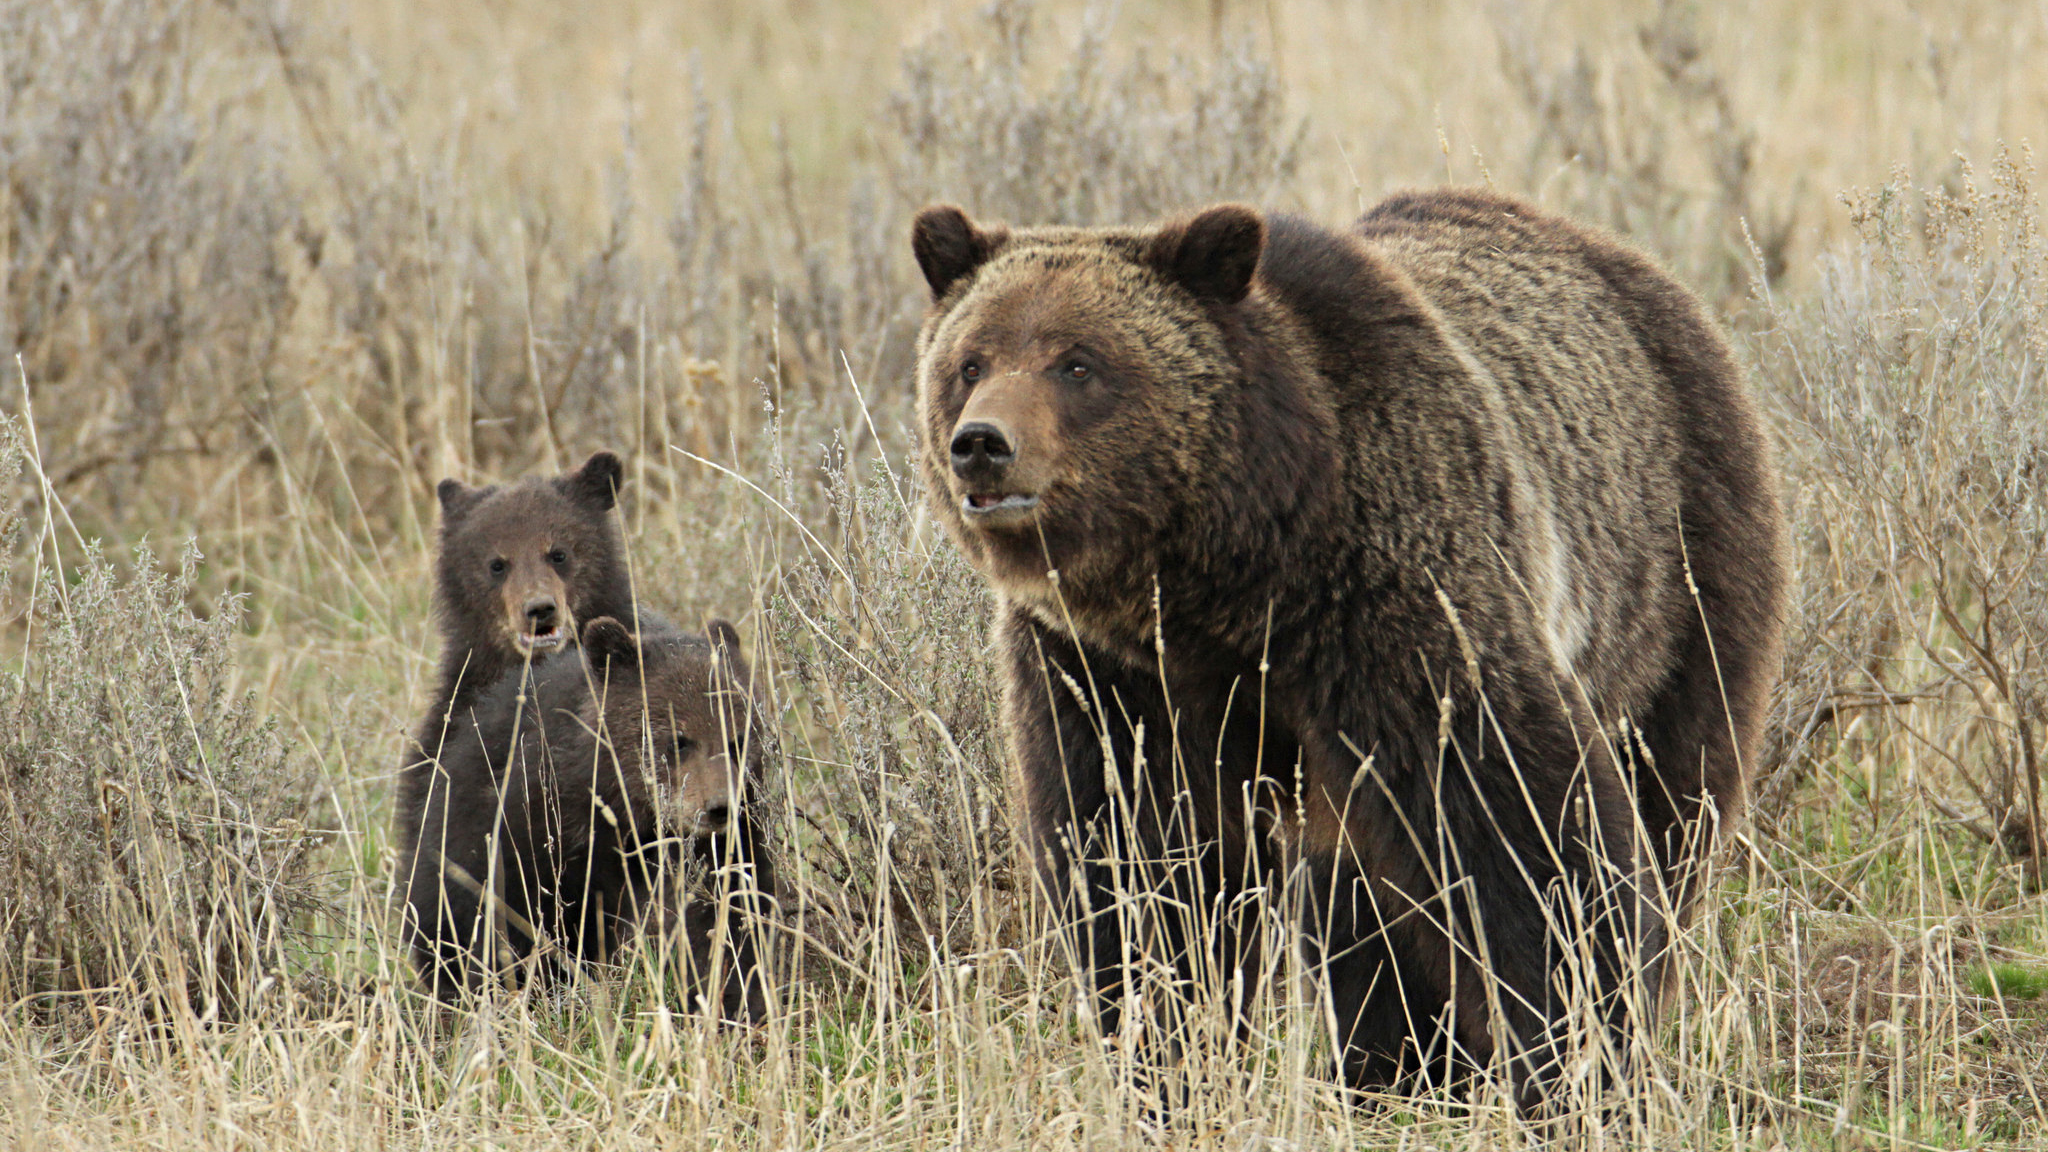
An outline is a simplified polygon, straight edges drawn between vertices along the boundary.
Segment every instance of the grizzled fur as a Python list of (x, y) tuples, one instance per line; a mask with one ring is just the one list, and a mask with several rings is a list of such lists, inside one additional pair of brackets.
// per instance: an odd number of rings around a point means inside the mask
[[(648, 620), (638, 638), (613, 618), (601, 617), (585, 625), (581, 660), (552, 659), (529, 676), (509, 675), (477, 698), (474, 727), (452, 736), (408, 831), (413, 849), (401, 863), (408, 939), (422, 976), (444, 997), (532, 954), (544, 937), (551, 967), (571, 958), (605, 960), (627, 937), (651, 929), (684, 937), (692, 973), (710, 971), (714, 940), (726, 940), (721, 1006), (728, 1017), (759, 1015), (762, 989), (747, 917), (775, 886), (746, 797), (760, 773), (763, 735), (752, 676), (731, 623), (714, 619), (703, 636), (681, 634), (664, 622)], [(719, 934), (720, 900), (677, 897), (691, 863), (716, 870), (731, 896), (728, 930)], [(484, 907), (483, 891), (496, 894), (498, 909)]]
[[(997, 591), (1009, 734), (1040, 868), (1113, 1015), (1121, 987), (1119, 917), (1099, 914), (1117, 883), (1168, 889), (1169, 907), (1231, 908), (1230, 894), (1295, 862), (1311, 877), (1303, 939), (1321, 963), (1344, 1043), (1341, 1072), (1361, 1085), (1503, 1061), (1533, 1101), (1555, 1076), (1567, 1009), (1553, 977), (1573, 964), (1615, 1032), (1626, 1035), (1659, 993), (1667, 925), (1683, 919), (1714, 830), (1737, 815), (1778, 655), (1786, 580), (1775, 478), (1766, 440), (1723, 340), (1696, 300), (1647, 259), (1610, 238), (1491, 192), (1447, 190), (1394, 196), (1344, 231), (1225, 205), (1151, 229), (980, 228), (952, 207), (921, 212), (912, 241), (935, 298), (917, 344), (923, 472), (932, 509)], [(1122, 774), (1142, 758), (1146, 776), (1113, 787), (1103, 743)], [(1247, 947), (1222, 920), (1202, 925), (1225, 949)], [(1167, 923), (1164, 947), (1181, 950), (1193, 925)], [(1129, 861), (1171, 855), (1185, 866), (1146, 872)]]

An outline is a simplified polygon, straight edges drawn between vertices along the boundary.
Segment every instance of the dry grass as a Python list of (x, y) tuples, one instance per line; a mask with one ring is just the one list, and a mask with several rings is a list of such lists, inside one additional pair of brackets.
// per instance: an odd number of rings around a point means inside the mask
[[(1139, 0), (1120, 6), (697, 1), (566, 7), (529, 0), (114, 0), (92, 5), (0, 0), (0, 331), (13, 352), (0, 404), (36, 435), (16, 495), (0, 720), (0, 1141), (12, 1146), (1015, 1147), (1492, 1147), (1540, 1138), (1597, 1147), (2048, 1147), (2048, 896), (2042, 895), (2039, 779), (2048, 747), (2048, 252), (2023, 139), (2048, 140), (2043, 14), (2006, 5), (1671, 4), (1625, 18), (1596, 3), (1399, 5)], [(908, 213), (929, 197), (1031, 221), (1126, 219), (1230, 195), (1337, 219), (1390, 188), (1448, 178), (1496, 183), (1626, 230), (1707, 292), (1737, 328), (1781, 437), (1801, 580), (1786, 681), (1750, 824), (1686, 945), (1675, 1004), (1626, 1090), (1540, 1134), (1488, 1097), (1346, 1103), (1320, 1073), (1328, 1046), (1302, 976), (1286, 964), (1247, 991), (1252, 1040), (1232, 1046), (1218, 1005), (1194, 1004), (1181, 1107), (1159, 1122), (1123, 1046), (1098, 1044), (1015, 860), (977, 579), (919, 511), (909, 469), (907, 355), (921, 301), (904, 242)], [(601, 445), (630, 456), (626, 526), (645, 596), (668, 614), (740, 618), (776, 692), (784, 756), (772, 781), (796, 878), (785, 1003), (757, 1030), (722, 1032), (668, 999), (654, 965), (453, 1012), (414, 990), (388, 912), (390, 770), (430, 669), (431, 482), (549, 469)], [(159, 564), (189, 536), (205, 562)]]

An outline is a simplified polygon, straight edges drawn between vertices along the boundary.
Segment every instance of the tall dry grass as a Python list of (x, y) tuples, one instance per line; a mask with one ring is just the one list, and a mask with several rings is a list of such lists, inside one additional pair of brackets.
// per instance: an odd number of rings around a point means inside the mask
[[(76, 1146), (1171, 1146), (2041, 1146), (2048, 1143), (2048, 907), (2039, 885), (2044, 632), (2043, 244), (2031, 156), (1998, 140), (2042, 139), (2041, 14), (2005, 6), (1664, 5), (1620, 18), (1604, 4), (1030, 4), (616, 3), (582, 14), (525, 0), (0, 2), (0, 329), (13, 353), (0, 405), (24, 423), (8, 601), (0, 940), (0, 1130), (9, 1144)], [(1683, 948), (1672, 1005), (1625, 1090), (1539, 1132), (1490, 1095), (1346, 1101), (1323, 1075), (1328, 1031), (1276, 918), (1258, 922), (1274, 970), (1241, 986), (1246, 1040), (1213, 998), (1189, 1004), (1176, 1107), (1161, 1118), (1138, 1045), (1100, 1044), (1013, 847), (979, 581), (919, 510), (908, 453), (908, 347), (922, 302), (903, 241), (909, 212), (932, 197), (1022, 221), (1131, 219), (1226, 196), (1339, 218), (1392, 187), (1447, 178), (1497, 183), (1626, 231), (1698, 285), (1735, 325), (1780, 438), (1801, 583), (1790, 656), (1754, 810)], [(783, 1003), (754, 1031), (719, 1030), (686, 1010), (648, 963), (451, 1012), (416, 991), (388, 912), (390, 771), (430, 670), (431, 482), (546, 470), (601, 445), (630, 456), (625, 521), (641, 589), (672, 617), (735, 616), (772, 688), (783, 753), (770, 779), (790, 860)], [(189, 536), (205, 560), (166, 567)]]

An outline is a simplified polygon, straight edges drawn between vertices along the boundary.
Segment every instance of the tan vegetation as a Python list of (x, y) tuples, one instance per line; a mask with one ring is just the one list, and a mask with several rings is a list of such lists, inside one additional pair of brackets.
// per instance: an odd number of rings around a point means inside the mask
[[(0, 0), (0, 307), (12, 520), (0, 739), (0, 1144), (36, 1147), (620, 1146), (1489, 1147), (1542, 1138), (1603, 1147), (2048, 1146), (2048, 927), (2040, 788), (2048, 737), (2048, 259), (2027, 139), (2048, 140), (2048, 17), (2014, 5), (1450, 3), (1021, 3), (441, 0)], [(1183, 1104), (1162, 1120), (1128, 1074), (1129, 1049), (1092, 1038), (1015, 859), (985, 646), (986, 593), (918, 508), (908, 469), (908, 350), (922, 298), (905, 239), (909, 213), (933, 197), (1031, 222), (1124, 220), (1228, 196), (1339, 219), (1392, 188), (1447, 179), (1492, 183), (1625, 231), (1700, 287), (1737, 332), (1780, 439), (1801, 580), (1784, 685), (1752, 815), (1688, 939), (1671, 1011), (1636, 1083), (1541, 1133), (1487, 1097), (1346, 1102), (1322, 1075), (1327, 1048), (1299, 971), (1254, 984), (1251, 1041), (1221, 1043), (1220, 1015), (1195, 1013)], [(734, 616), (769, 675), (784, 732), (773, 787), (794, 877), (786, 1002), (758, 1029), (721, 1031), (669, 1000), (654, 964), (445, 1012), (417, 992), (389, 915), (391, 771), (431, 676), (431, 484), (559, 469), (599, 446), (628, 457), (625, 522), (643, 595), (675, 619)]]

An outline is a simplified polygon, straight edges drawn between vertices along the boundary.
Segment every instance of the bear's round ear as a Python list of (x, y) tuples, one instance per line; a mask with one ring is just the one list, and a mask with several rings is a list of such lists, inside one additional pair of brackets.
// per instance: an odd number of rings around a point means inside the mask
[(724, 618), (710, 618), (706, 624), (706, 633), (715, 648), (720, 650), (730, 656), (741, 656), (742, 639), (735, 625)]
[(582, 630), (581, 643), (587, 658), (595, 669), (601, 672), (617, 661), (628, 667), (637, 666), (639, 657), (637, 640), (625, 625), (614, 617), (600, 616), (589, 621)]
[(472, 488), (453, 478), (446, 478), (439, 483), (436, 490), (444, 522), (458, 519), (473, 506), (482, 493), (481, 489)]
[(1264, 245), (1265, 231), (1263, 220), (1256, 210), (1243, 204), (1221, 204), (1205, 209), (1191, 218), (1164, 225), (1147, 246), (1147, 260), (1164, 275), (1202, 299), (1233, 305), (1246, 297)]
[(936, 301), (943, 297), (950, 287), (985, 263), (1008, 238), (1007, 230), (1000, 228), (984, 231), (976, 227), (960, 208), (949, 204), (925, 207), (915, 218), (912, 230), (912, 249)]
[(719, 661), (739, 685), (751, 693), (752, 689), (752, 678), (751, 669), (743, 654), (741, 635), (734, 624), (722, 618), (712, 618), (706, 622), (706, 634)]
[(617, 494), (623, 483), (623, 467), (620, 458), (610, 451), (597, 451), (580, 468), (563, 476), (561, 482), (581, 503), (598, 511), (608, 511), (615, 505)]

